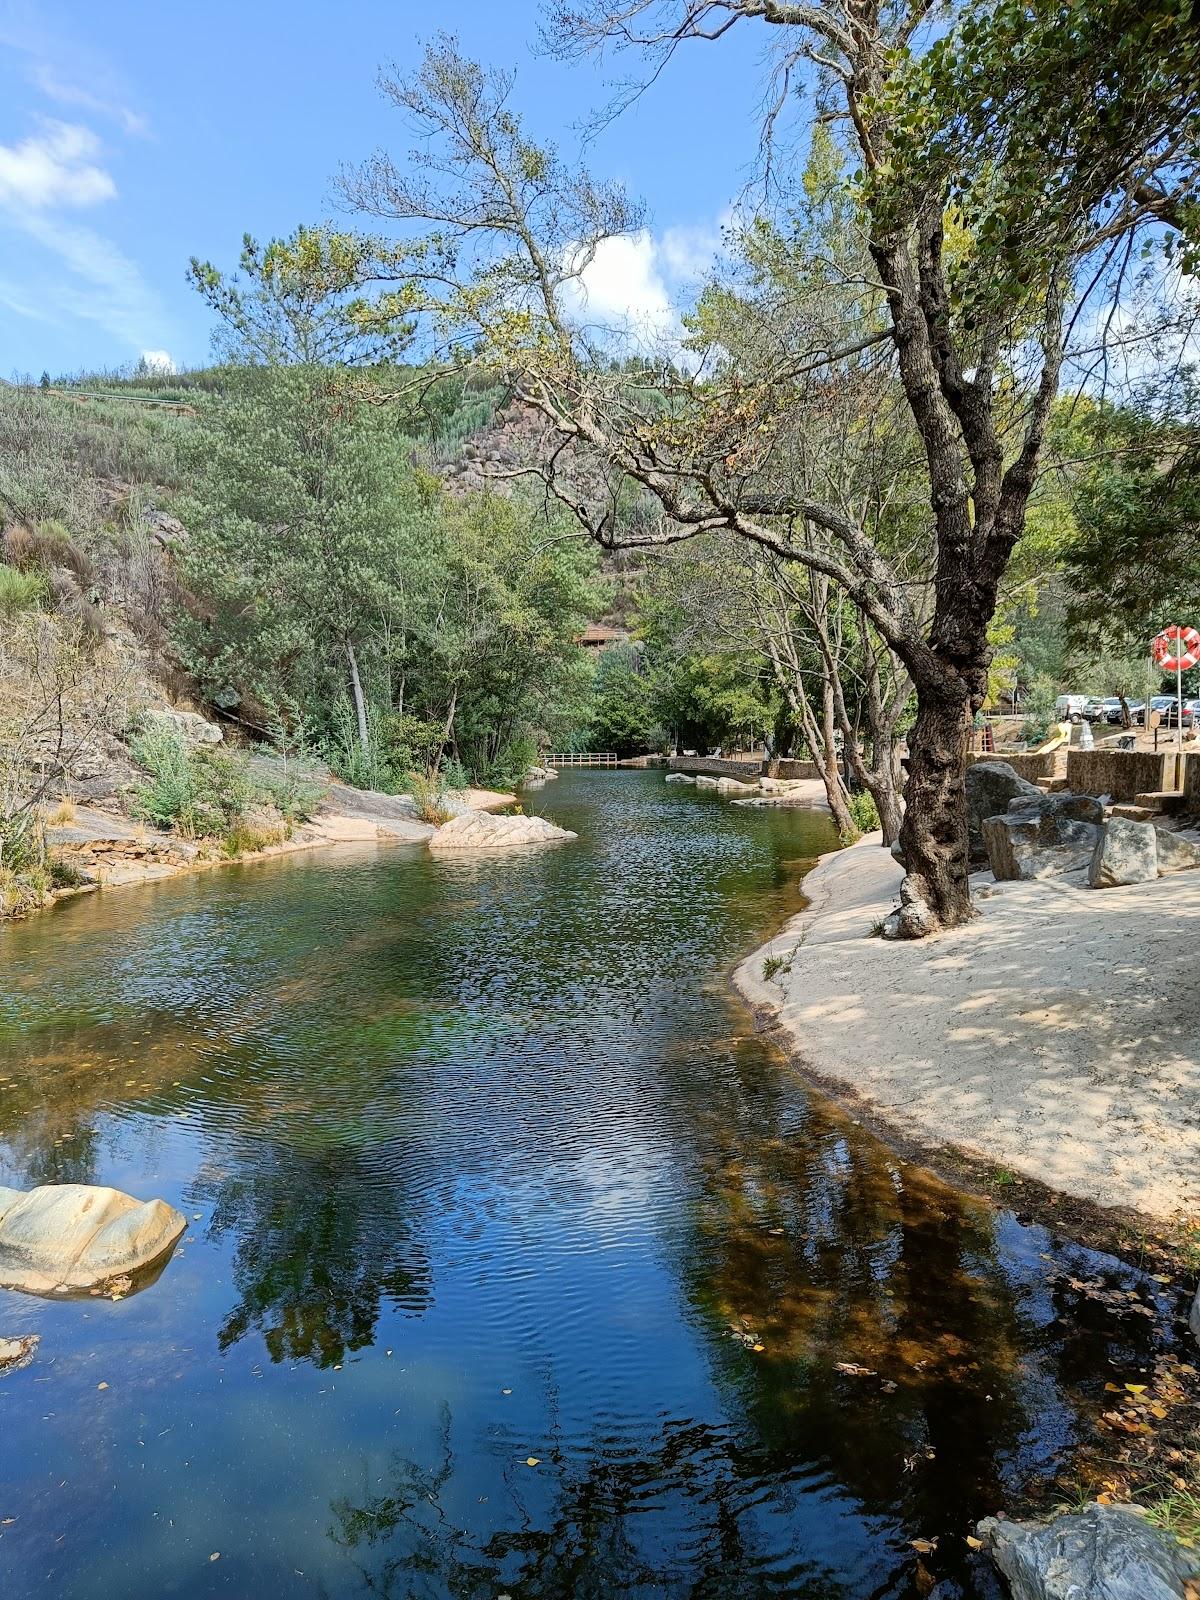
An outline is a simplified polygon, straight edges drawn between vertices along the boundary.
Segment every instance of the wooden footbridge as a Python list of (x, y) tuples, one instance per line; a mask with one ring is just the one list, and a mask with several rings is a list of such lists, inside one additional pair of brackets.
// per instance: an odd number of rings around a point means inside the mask
[(564, 752), (562, 753), (550, 753), (542, 758), (545, 765), (551, 767), (617, 767), (620, 763), (618, 756), (612, 752)]

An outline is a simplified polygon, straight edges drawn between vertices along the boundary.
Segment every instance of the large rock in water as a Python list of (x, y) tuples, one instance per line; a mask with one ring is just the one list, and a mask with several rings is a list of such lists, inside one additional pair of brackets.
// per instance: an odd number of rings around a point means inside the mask
[(542, 817), (519, 815), (501, 815), (467, 810), (442, 825), (428, 841), (429, 850), (437, 852), (478, 851), (541, 844), (575, 839), (578, 835), (552, 824)]
[(1010, 765), (1002, 761), (974, 762), (966, 770), (965, 781), (970, 860), (982, 862), (988, 855), (982, 825), (987, 818), (1006, 813), (1013, 800), (1037, 800), (1043, 793), (1035, 785), (1020, 777)]
[(1183, 1580), (1196, 1571), (1196, 1564), (1175, 1542), (1128, 1509), (1092, 1503), (1081, 1512), (1061, 1516), (1046, 1524), (1024, 1523), (988, 1518), (977, 1529), (1010, 1586), (1013, 1600), (1182, 1600), (1186, 1593)]
[(1080, 795), (1045, 795), (1036, 790), (1036, 799), (1017, 798), (1007, 813), (985, 819), (982, 827), (990, 866), (997, 881), (1046, 878), (1088, 867), (1101, 836), (1103, 805), (1097, 798)]
[(117, 1276), (131, 1274), (153, 1264), (170, 1251), (187, 1226), (183, 1216), (159, 1198), (144, 1203), (114, 1188), (75, 1184), (40, 1186), (26, 1192), (0, 1187), (0, 1286), (43, 1295), (63, 1290), (87, 1290)]
[(1158, 877), (1157, 829), (1151, 824), (1113, 817), (1109, 821), (1095, 847), (1089, 868), (1088, 883), (1093, 888), (1128, 885), (1152, 881)]

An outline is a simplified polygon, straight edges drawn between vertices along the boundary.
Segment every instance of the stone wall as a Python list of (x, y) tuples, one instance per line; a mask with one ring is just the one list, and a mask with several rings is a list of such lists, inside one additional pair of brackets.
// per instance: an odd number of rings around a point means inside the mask
[(1011, 766), (1016, 773), (1027, 781), (1032, 782), (1054, 776), (1055, 762), (1058, 751), (1034, 752), (1010, 752), (998, 751), (994, 753), (976, 752), (968, 753), (968, 765), (978, 762), (1000, 762)]
[(813, 760), (781, 759), (778, 763), (778, 771), (776, 776), (784, 780), (812, 779), (821, 777), (820, 769)]
[(1119, 803), (1132, 803), (1139, 793), (1157, 791), (1163, 787), (1164, 756), (1162, 752), (1102, 750), (1085, 751), (1072, 749), (1068, 755), (1067, 780), (1069, 791), (1093, 795), (1109, 794)]
[(757, 777), (761, 772), (761, 762), (756, 760), (736, 761), (719, 758), (679, 757), (675, 755), (668, 760), (669, 770), (695, 775), (743, 777)]

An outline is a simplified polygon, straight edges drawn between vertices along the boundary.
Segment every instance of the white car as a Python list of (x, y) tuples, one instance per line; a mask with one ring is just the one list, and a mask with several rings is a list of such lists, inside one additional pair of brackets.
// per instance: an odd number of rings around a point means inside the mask
[(1085, 708), (1091, 697), (1083, 694), (1064, 694), (1058, 696), (1055, 703), (1055, 716), (1060, 721), (1080, 722), (1083, 718)]

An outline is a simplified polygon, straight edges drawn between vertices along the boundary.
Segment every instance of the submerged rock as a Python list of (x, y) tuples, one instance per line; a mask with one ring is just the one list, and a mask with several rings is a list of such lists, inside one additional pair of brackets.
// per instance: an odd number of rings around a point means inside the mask
[(143, 1203), (114, 1188), (77, 1184), (39, 1186), (26, 1192), (0, 1187), (0, 1287), (41, 1294), (93, 1288), (117, 1276), (131, 1274), (153, 1264), (169, 1252), (187, 1227), (184, 1217), (160, 1198)]
[(1155, 880), (1158, 876), (1157, 829), (1151, 824), (1113, 817), (1109, 821), (1095, 847), (1089, 867), (1088, 883), (1094, 888), (1135, 884)]
[(487, 850), (550, 843), (575, 839), (577, 834), (558, 827), (539, 816), (502, 815), (466, 810), (441, 826), (428, 841), (429, 849), (436, 852)]
[(1010, 1586), (1013, 1600), (1182, 1600), (1186, 1593), (1183, 1580), (1193, 1574), (1197, 1566), (1176, 1543), (1129, 1509), (1092, 1503), (1082, 1511), (1061, 1516), (1048, 1523), (1024, 1523), (988, 1518), (977, 1529)]
[(665, 778), (666, 783), (694, 785), (696, 781), (694, 776), (680, 772), (668, 772)]
[(0, 1338), (0, 1375), (28, 1366), (32, 1361), (41, 1338), (38, 1334), (9, 1338)]

